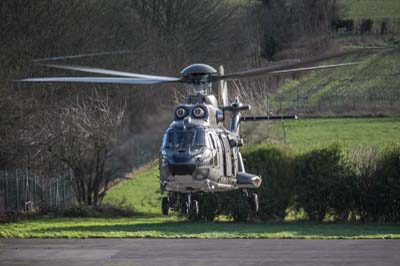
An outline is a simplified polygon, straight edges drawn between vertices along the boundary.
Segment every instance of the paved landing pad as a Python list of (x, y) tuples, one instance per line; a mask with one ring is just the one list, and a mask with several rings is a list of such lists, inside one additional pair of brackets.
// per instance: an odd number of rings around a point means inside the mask
[(238, 265), (275, 265), (279, 266), (290, 265), (302, 266), (315, 265), (400, 265), (400, 240), (259, 240), (255, 239), (231, 240), (217, 239), (213, 240), (193, 239), (60, 239), (0, 239), (0, 266), (11, 266), (21, 265), (92, 266), (123, 266), (160, 265), (164, 266), (175, 265), (193, 266), (198, 265), (227, 265), (231, 266)]

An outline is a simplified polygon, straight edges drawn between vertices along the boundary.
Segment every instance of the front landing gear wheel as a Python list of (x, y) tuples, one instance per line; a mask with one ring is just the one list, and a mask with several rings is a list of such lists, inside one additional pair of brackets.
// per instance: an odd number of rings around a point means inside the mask
[(251, 193), (253, 194), (249, 195), (249, 200), (251, 208), (251, 210), (254, 212), (252, 213), (257, 213), (259, 209), (259, 204), (258, 195), (255, 193)]
[(162, 200), (162, 211), (163, 215), (168, 215), (169, 213), (169, 202), (168, 197), (163, 197)]

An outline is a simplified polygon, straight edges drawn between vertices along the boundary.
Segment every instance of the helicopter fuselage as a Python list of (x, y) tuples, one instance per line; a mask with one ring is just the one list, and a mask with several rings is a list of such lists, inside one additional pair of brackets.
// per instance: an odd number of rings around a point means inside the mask
[(187, 97), (185, 103), (176, 107), (174, 119), (164, 134), (160, 157), (160, 186), (162, 191), (187, 193), (196, 192), (213, 192), (226, 191), (241, 188), (258, 188), (261, 183), (261, 177), (245, 173), (242, 159), (239, 149), (243, 141), (238, 134), (227, 129), (223, 125), (223, 111), (218, 107), (216, 98), (212, 95), (196, 95)]

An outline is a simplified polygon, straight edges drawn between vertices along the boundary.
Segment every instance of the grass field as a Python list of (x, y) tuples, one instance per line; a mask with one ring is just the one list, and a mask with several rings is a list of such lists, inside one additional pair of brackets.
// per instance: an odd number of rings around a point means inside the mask
[(76, 218), (72, 219), (63, 218), (41, 219), (30, 221), (25, 221), (8, 225), (0, 225), (0, 237), (19, 237), (52, 238), (56, 237), (61, 238), (87, 238), (91, 237), (114, 238), (127, 237), (150, 238), (291, 238), (322, 239), (334, 239), (343, 238), (347, 239), (370, 238), (380, 239), (385, 238), (400, 239), (400, 226), (396, 225), (360, 225), (338, 224), (305, 224), (297, 223), (275, 224), (239, 224), (223, 222), (206, 223), (202, 222), (190, 223), (185, 221), (181, 221), (176, 217), (167, 218), (151, 217), (133, 217), (131, 218), (103, 219), (80, 219)]
[(111, 203), (118, 204), (122, 202), (122, 204), (128, 204), (134, 207), (136, 212), (143, 215), (159, 215), (161, 208), (161, 193), (159, 193), (159, 174), (157, 165), (154, 163), (147, 168), (141, 169), (140, 171), (134, 178), (126, 180), (113, 188), (107, 195), (104, 201), (107, 203)]
[(334, 142), (339, 142), (350, 148), (354, 148), (361, 145), (366, 147), (381, 146), (387, 143), (400, 142), (400, 117), (390, 118), (334, 118), (312, 119), (302, 119), (301, 116), (299, 120), (290, 120), (282, 122), (275, 122), (268, 124), (264, 122), (243, 124), (243, 128), (247, 142), (260, 142), (265, 140), (276, 143), (286, 144), (296, 151), (303, 151)]
[(353, 18), (371, 18), (375, 19), (388, 18), (400, 18), (400, 1), (396, 0), (341, 0), (342, 4), (347, 6), (346, 11), (348, 17)]

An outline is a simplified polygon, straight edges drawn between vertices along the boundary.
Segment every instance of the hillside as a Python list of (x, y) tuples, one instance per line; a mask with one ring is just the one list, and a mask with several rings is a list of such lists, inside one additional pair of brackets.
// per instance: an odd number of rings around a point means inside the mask
[(360, 59), (354, 56), (346, 58), (345, 62), (361, 61), (362, 63), (355, 66), (321, 70), (306, 74), (303, 78), (290, 81), (280, 88), (272, 103), (272, 109), (277, 112), (288, 111), (297, 113), (332, 114), (348, 115), (383, 114), (392, 115), (400, 113), (400, 81), (398, 77), (400, 73), (400, 49), (375, 53), (376, 54)]

